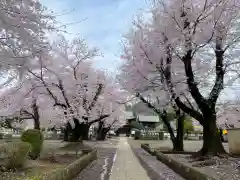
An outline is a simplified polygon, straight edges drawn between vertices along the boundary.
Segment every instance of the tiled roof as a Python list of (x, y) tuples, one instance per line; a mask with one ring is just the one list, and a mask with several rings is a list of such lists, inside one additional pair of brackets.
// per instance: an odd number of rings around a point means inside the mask
[(155, 115), (154, 111), (147, 107), (146, 104), (142, 103), (143, 102), (139, 102), (135, 104), (132, 109), (137, 113), (135, 114), (139, 114), (149, 116), (153, 116)]

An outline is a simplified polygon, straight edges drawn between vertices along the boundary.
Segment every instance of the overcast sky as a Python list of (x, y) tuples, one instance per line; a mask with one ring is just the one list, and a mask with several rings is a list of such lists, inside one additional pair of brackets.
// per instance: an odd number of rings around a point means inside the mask
[[(84, 38), (90, 46), (97, 46), (104, 55), (104, 58), (100, 61), (96, 63), (97, 67), (106, 69), (111, 72), (116, 72), (119, 66), (120, 60), (121, 41), (123, 34), (127, 32), (131, 27), (134, 16), (143, 10), (147, 9), (148, 5), (145, 0), (40, 0), (46, 7), (58, 14), (64, 14), (65, 10), (71, 13), (64, 15), (58, 16), (58, 21), (62, 24), (67, 24), (72, 23), (72, 25), (67, 26), (67, 31), (72, 34), (65, 35), (69, 38), (77, 35)], [(83, 20), (81, 23), (74, 23), (80, 21)]]
[[(56, 19), (62, 24), (73, 24), (67, 26), (67, 32), (66, 36), (69, 40), (75, 36), (79, 36), (85, 39), (90, 46), (95, 46), (99, 48), (101, 53), (103, 53), (104, 57), (99, 58), (99, 61), (96, 61), (95, 66), (99, 68), (104, 69), (113, 74), (116, 73), (121, 62), (120, 58), (121, 52), (121, 41), (124, 34), (130, 30), (134, 16), (141, 12), (143, 13), (148, 11), (149, 4), (147, 0), (40, 0), (48, 9), (53, 10), (55, 14), (59, 14)], [(227, 87), (221, 97), (222, 100), (229, 99), (235, 99), (236, 93), (240, 92), (239, 86), (234, 88), (236, 89), (231, 90)], [(83, 21), (79, 23), (75, 23), (75, 22)]]

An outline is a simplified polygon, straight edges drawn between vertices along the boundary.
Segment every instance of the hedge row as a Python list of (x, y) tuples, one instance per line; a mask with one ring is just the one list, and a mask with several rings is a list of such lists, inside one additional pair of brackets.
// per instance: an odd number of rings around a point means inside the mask
[(150, 147), (150, 146), (146, 144), (142, 144), (141, 147), (150, 154), (154, 156), (156, 156), (157, 159), (166, 165), (181, 176), (187, 180), (217, 180), (213, 178), (208, 176), (208, 175), (201, 172), (195, 168), (185, 164), (181, 163), (166, 155), (160, 152), (153, 151)]

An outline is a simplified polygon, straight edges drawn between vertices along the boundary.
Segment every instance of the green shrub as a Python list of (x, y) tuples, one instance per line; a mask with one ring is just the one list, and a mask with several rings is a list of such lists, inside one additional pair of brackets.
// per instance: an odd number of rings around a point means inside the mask
[(30, 144), (26, 142), (11, 142), (9, 143), (5, 143), (1, 145), (0, 146), (0, 152), (1, 162), (1, 166), (6, 169), (15, 169), (21, 167), (23, 167), (26, 161), (31, 148)]
[(43, 143), (43, 141), (44, 139), (42, 134), (41, 131), (34, 129), (29, 129), (25, 131), (24, 131), (21, 136), (21, 139), (22, 141), (30, 143), (32, 148), (31, 147), (31, 152), (29, 154), (30, 158), (33, 159), (37, 159), (40, 155), (42, 149)]

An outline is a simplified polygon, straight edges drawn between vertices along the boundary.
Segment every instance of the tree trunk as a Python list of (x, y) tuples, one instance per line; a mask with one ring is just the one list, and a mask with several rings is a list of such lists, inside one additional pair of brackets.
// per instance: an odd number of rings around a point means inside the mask
[(180, 111), (176, 111), (176, 114), (178, 118), (177, 121), (177, 135), (175, 138), (174, 132), (170, 124), (167, 119), (167, 113), (164, 109), (164, 112), (161, 117), (168, 132), (169, 132), (171, 141), (172, 141), (173, 149), (173, 151), (183, 151), (183, 124), (184, 116), (183, 118), (180, 114)]
[(71, 124), (68, 122), (67, 123), (65, 126), (64, 131), (63, 129), (64, 137), (63, 136), (64, 140), (65, 141), (69, 141), (72, 130)]
[(184, 151), (183, 142), (183, 140), (179, 139), (176, 138), (174, 142), (173, 143), (173, 151), (176, 151), (174, 152), (179, 151), (181, 152)]
[(68, 132), (67, 128), (64, 128), (63, 133), (63, 141), (68, 141), (68, 135), (69, 137)]
[(80, 141), (80, 132), (77, 130), (80, 128), (74, 128), (72, 131), (72, 132), (69, 139), (70, 142), (76, 142)]
[[(69, 127), (68, 130), (68, 137), (69, 141), (74, 142), (76, 142), (82, 140), (88, 140), (89, 138), (88, 133), (89, 135), (89, 130), (90, 126), (89, 124), (84, 122), (80, 123), (78, 119), (74, 118), (73, 117), (74, 125), (75, 127), (70, 129)], [(67, 124), (71, 127), (70, 123)]]
[(105, 140), (106, 136), (106, 135), (103, 130), (101, 131), (97, 134), (97, 136), (96, 140), (101, 141)]
[(39, 107), (37, 105), (36, 99), (34, 99), (32, 103), (33, 116), (34, 124), (34, 129), (40, 130), (40, 120), (39, 111)]
[(105, 140), (108, 132), (109, 132), (110, 128), (103, 128), (102, 139), (103, 140)]
[(119, 129), (115, 131), (116, 136), (119, 137), (120, 132)]
[(39, 118), (34, 118), (34, 129), (40, 130), (40, 123)]
[(72, 128), (70, 123), (68, 122), (64, 131), (64, 141), (76, 142), (82, 140), (88, 140), (89, 138), (89, 131), (90, 125), (86, 123), (82, 122), (84, 123), (79, 123), (78, 119), (73, 119), (73, 120), (75, 124), (75, 126), (76, 127)]
[(102, 135), (103, 137), (103, 128), (104, 122), (103, 121), (99, 121), (98, 125), (97, 134), (96, 140), (102, 140), (103, 139)]
[(71, 131), (70, 134), (69, 141), (72, 142), (76, 142), (80, 140), (80, 133), (81, 133), (79, 120), (75, 118), (73, 118), (74, 126), (74, 128), (72, 128), (70, 123), (68, 122), (71, 128), (70, 131)]
[(81, 136), (82, 140), (89, 140), (89, 133), (90, 125), (86, 123), (81, 123), (80, 126), (81, 124), (81, 128), (82, 132), (81, 130)]
[(216, 123), (216, 117), (214, 116), (212, 117), (206, 117), (205, 121), (204, 119), (203, 130), (203, 145), (201, 149), (197, 154), (199, 156), (213, 155), (214, 156), (221, 154), (227, 154), (222, 144), (219, 132), (218, 131)]
[(178, 117), (177, 122), (177, 135), (173, 143), (173, 151), (184, 151), (183, 137), (184, 133), (184, 120), (185, 116), (184, 115), (180, 115), (180, 111), (175, 113), (177, 114)]
[[(139, 94), (141, 93), (137, 93), (136, 96), (137, 97), (151, 109), (156, 113), (158, 114), (159, 118), (161, 118), (170, 135), (171, 140), (173, 145), (173, 151), (183, 151), (183, 120), (180, 120), (179, 122), (179, 126), (180, 132), (176, 132), (178, 133), (178, 137), (175, 137), (174, 132), (167, 118), (167, 112), (168, 111), (164, 110), (162, 112), (155, 107), (150, 103), (143, 98), (144, 97)], [(175, 109), (175, 110), (177, 117), (181, 119), (182, 118), (180, 113), (180, 109)]]
[(159, 115), (162, 119), (162, 120), (164, 123), (166, 127), (169, 134), (170, 134), (170, 138), (173, 144), (174, 147), (174, 145), (176, 140), (173, 129), (172, 128), (167, 118), (167, 113), (165, 109), (162, 114), (159, 114)]
[(110, 129), (110, 128), (107, 127), (106, 129), (106, 127), (102, 127), (100, 131), (98, 131), (97, 136), (97, 138), (96, 139), (100, 141), (102, 141), (106, 139), (106, 136)]

